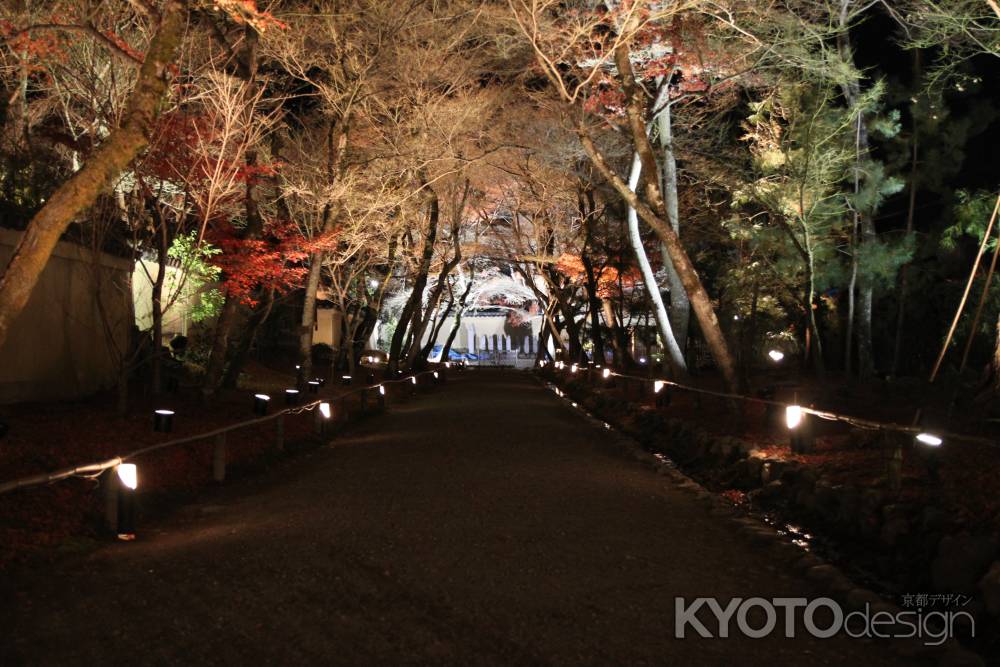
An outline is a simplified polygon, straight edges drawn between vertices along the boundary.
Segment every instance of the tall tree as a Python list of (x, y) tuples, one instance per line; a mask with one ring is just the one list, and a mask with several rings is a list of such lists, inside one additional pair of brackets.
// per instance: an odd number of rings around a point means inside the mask
[(4, 344), (11, 325), (26, 304), (59, 239), (66, 230), (97, 198), (149, 142), (162, 99), (173, 76), (173, 64), (183, 37), (187, 8), (184, 0), (168, 0), (159, 11), (159, 21), (146, 52), (121, 125), (110, 134), (83, 167), (53, 193), (45, 204), (31, 220), (0, 280), (0, 348)]

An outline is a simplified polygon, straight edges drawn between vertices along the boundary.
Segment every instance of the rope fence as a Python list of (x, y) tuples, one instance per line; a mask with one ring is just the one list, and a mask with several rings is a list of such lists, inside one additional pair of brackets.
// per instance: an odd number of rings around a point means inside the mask
[(159, 450), (217, 437), (236, 430), (282, 418), (286, 415), (295, 415), (316, 410), (321, 404), (341, 400), (376, 389), (383, 385), (408, 382), (413, 383), (416, 378), (427, 375), (437, 375), (444, 370), (429, 370), (393, 379), (386, 379), (375, 384), (357, 388), (334, 397), (317, 399), (304, 405), (287, 407), (272, 414), (236, 423), (210, 431), (147, 446), (132, 451), (106, 460), (34, 475), (13, 480), (0, 484), (0, 495), (20, 489), (44, 485), (75, 477), (95, 478), (99, 476), (105, 471), (121, 464)]
[[(802, 413), (811, 415), (824, 420), (841, 422), (860, 429), (889, 431), (903, 433), (915, 436), (927, 432), (927, 429), (914, 425), (907, 425), (890, 422), (885, 422), (824, 410), (807, 407), (764, 398), (700, 388), (665, 379), (621, 373), (607, 367), (598, 368), (587, 366), (578, 366), (579, 372), (590, 373), (599, 371), (603, 377), (604, 370), (609, 371), (607, 376), (642, 382), (657, 383), (680, 390), (730, 400), (736, 400), (785, 409), (798, 406)], [(993, 447), (1000, 445), (995, 439), (946, 431), (935, 430), (933, 434), (943, 439), (967, 442)], [(553, 366), (554, 370), (569, 370), (572, 366), (560, 361), (563, 366)]]

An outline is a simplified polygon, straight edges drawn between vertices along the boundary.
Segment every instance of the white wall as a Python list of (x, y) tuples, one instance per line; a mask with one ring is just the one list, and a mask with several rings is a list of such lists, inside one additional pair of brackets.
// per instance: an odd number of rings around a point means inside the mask
[[(187, 336), (191, 321), (189, 315), (192, 299), (177, 296), (178, 292), (188, 297), (190, 290), (184, 283), (182, 270), (168, 264), (163, 293), (164, 316), (163, 321), (163, 339), (162, 344), (166, 345), (177, 334)], [(141, 331), (151, 331), (153, 325), (152, 316), (152, 301), (153, 281), (158, 276), (159, 265), (156, 261), (143, 260), (135, 263), (132, 279), (132, 289), (134, 302), (135, 322)]]

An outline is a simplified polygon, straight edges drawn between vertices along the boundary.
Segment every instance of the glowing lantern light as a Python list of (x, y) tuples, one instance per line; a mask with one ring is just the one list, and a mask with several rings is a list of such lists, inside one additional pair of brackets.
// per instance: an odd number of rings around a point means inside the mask
[(602, 376), (605, 380), (611, 376), (611, 370), (608, 368), (604, 368), (602, 372)]
[(154, 431), (168, 433), (172, 431), (173, 424), (174, 410), (159, 409), (154, 411)]
[(776, 363), (782, 361), (785, 355), (780, 351), (776, 350), (772, 350), (768, 352), (768, 356)]
[(639, 361), (640, 364), (646, 364), (647, 362), (647, 361), (646, 357), (641, 357)]
[(254, 414), (262, 416), (266, 414), (269, 406), (270, 396), (266, 394), (255, 394), (254, 399), (254, 405), (253, 410)]
[(938, 447), (943, 444), (943, 440), (938, 436), (924, 432), (926, 433), (921, 433), (916, 436), (916, 440), (930, 447)]
[(379, 388), (379, 393), (384, 396), (386, 392), (385, 387), (385, 386), (380, 384), (378, 390)]
[(135, 540), (135, 494), (138, 484), (137, 465), (129, 463), (121, 463), (116, 466), (116, 471), (119, 481), (117, 493), (117, 521), (116, 532), (118, 539), (125, 541)]
[(436, 371), (433, 372), (433, 377), (436, 379), (440, 378), (439, 377), (439, 373)]
[(665, 382), (661, 380), (658, 380), (654, 381), (654, 393), (658, 394), (662, 390), (665, 385)]
[(299, 395), (299, 390), (295, 389), (286, 389), (285, 392), (286, 405), (295, 405), (298, 403)]
[(342, 385), (348, 385), (351, 383), (352, 377), (349, 375), (343, 375), (341, 379)]
[(570, 369), (571, 373), (576, 373), (578, 369), (578, 365), (573, 363)]
[(802, 407), (797, 405), (786, 406), (786, 424), (789, 430), (794, 430), (803, 422), (804, 415)]
[(415, 385), (417, 384), (417, 380), (416, 376), (411, 376), (410, 381), (411, 379), (412, 384)]
[(320, 386), (320, 382), (316, 380), (308, 381), (308, 386), (309, 392), (314, 394), (318, 393)]
[(123, 486), (131, 490), (136, 490), (138, 485), (137, 466), (131, 463), (122, 463), (117, 466), (117, 473), (120, 481)]
[(331, 408), (330, 403), (326, 402), (319, 403), (319, 411), (323, 418), (327, 420), (331, 418)]

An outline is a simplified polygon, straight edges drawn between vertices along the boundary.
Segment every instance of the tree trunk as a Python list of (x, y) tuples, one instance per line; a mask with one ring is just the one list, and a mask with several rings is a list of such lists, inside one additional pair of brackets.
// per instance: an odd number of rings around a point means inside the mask
[[(852, 329), (856, 327), (857, 341), (858, 374), (863, 380), (874, 374), (872, 327), (874, 283), (870, 275), (860, 275), (858, 279), (857, 309), (852, 312), (853, 318), (848, 321), (846, 329), (849, 336)], [(853, 270), (857, 271), (857, 253), (874, 244), (877, 238), (872, 219), (872, 211), (862, 211), (854, 208), (854, 228), (859, 237), (852, 260)], [(868, 132), (863, 113), (858, 112), (856, 124), (855, 147), (855, 171), (853, 187), (856, 196), (860, 191), (861, 158), (869, 152)], [(853, 66), (849, 29), (849, 9), (854, 0), (841, 0), (841, 6), (837, 44), (840, 57), (845, 65)], [(841, 84), (841, 90), (850, 108), (857, 107), (861, 94), (859, 80), (851, 78)], [(851, 343), (847, 342), (845, 346), (847, 351), (846, 365), (850, 370)], [(854, 298), (851, 292), (849, 299)]]
[(304, 290), (303, 305), (300, 324), (298, 359), (305, 378), (312, 375), (312, 354), (313, 340), (316, 318), (316, 309), (317, 295), (325, 253), (318, 252), (310, 254), (309, 267)]
[(601, 308), (597, 281), (592, 260), (588, 254), (593, 245), (593, 219), (594, 207), (592, 190), (588, 188), (586, 193), (587, 199), (585, 205), (584, 192), (578, 192), (578, 207), (583, 221), (585, 234), (584, 247), (581, 258), (585, 271), (586, 282), (585, 286), (589, 304), (589, 314), (591, 326), (591, 336), (594, 360), (603, 364), (605, 360), (605, 348), (600, 323), (600, 312)]
[[(665, 350), (668, 363), (676, 374), (682, 376), (688, 374), (682, 348), (676, 338), (651, 267), (640, 235), (638, 217), (634, 208), (628, 207), (628, 223), (629, 239), (646, 286), (646, 291)], [(628, 185), (633, 192), (637, 189), (642, 167), (638, 154), (635, 154), (632, 162)]]
[[(468, 297), (471, 292), (474, 281), (475, 273), (474, 268), (470, 268), (470, 275), (466, 287), (459, 300), (458, 308), (456, 312), (455, 320), (448, 338), (442, 350), (442, 360), (448, 361), (451, 348), (459, 330), (461, 325), (462, 316), (467, 306)], [(471, 352), (471, 344), (467, 350)]]
[[(306, 281), (299, 340), (299, 364), (304, 371), (304, 376), (309, 377), (312, 373), (312, 351), (316, 312), (316, 294), (320, 284), (321, 274), (326, 255), (322, 250), (310, 254), (308, 272)], [(327, 137), (327, 154), (326, 177), (327, 185), (332, 186), (336, 183), (343, 161), (348, 135), (348, 116), (346, 115), (339, 121), (331, 121)], [(323, 208), (321, 234), (326, 235), (333, 231), (336, 221), (332, 203), (327, 203)]]
[(227, 295), (217, 320), (212, 345), (206, 366), (205, 375), (202, 387), (202, 396), (206, 400), (216, 395), (221, 386), (229, 344), (229, 338), (235, 325), (240, 306), (239, 301), (231, 296)]
[[(651, 206), (646, 205), (607, 164), (603, 156), (597, 149), (582, 122), (578, 125), (578, 134), (586, 151), (598, 169), (623, 198), (654, 231), (667, 248), (670, 259), (689, 298), (707, 345), (729, 389), (734, 392), (739, 390), (739, 379), (734, 360), (720, 326), (710, 298), (676, 233), (660, 212), (666, 210), (655, 178), (646, 178), (646, 195)], [(627, 46), (619, 46), (615, 51), (615, 58), (625, 91), (629, 124), (634, 145), (648, 175), (656, 174), (656, 162), (646, 132), (646, 125), (643, 116), (643, 93), (635, 84)]]
[(162, 392), (163, 359), (162, 350), (163, 326), (163, 291), (167, 270), (168, 251), (167, 238), (167, 230), (161, 219), (159, 223), (158, 248), (158, 255), (159, 265), (157, 275), (152, 286), (152, 312), (153, 328), (152, 335), (153, 341), (151, 363), (152, 361), (152, 385), (151, 390), (154, 397)]
[[(412, 368), (422, 368), (426, 363), (426, 355), (419, 356), (422, 349), (422, 338), (432, 314), (437, 308), (446, 285), (448, 276), (461, 261), (462, 257), (460, 241), (460, 229), (456, 223), (452, 228), (452, 235), (455, 253), (452, 259), (445, 263), (439, 273), (437, 282), (431, 293), (425, 314), (419, 321), (415, 320), (413, 344), (408, 354), (407, 365)], [(415, 314), (419, 315), (419, 304)], [(433, 346), (433, 335), (429, 345)]]
[[(434, 252), (439, 216), (439, 204), (437, 196), (433, 189), (427, 187), (428, 219), (421, 259), (412, 291), (401, 313), (399, 321), (391, 340), (389, 352), (388, 369), (390, 377), (394, 376), (399, 367), (399, 360), (407, 330), (407, 324), (412, 317), (415, 309), (420, 309), (431, 262)], [(426, 185), (425, 179), (421, 178), (421, 184)]]
[[(271, 313), (275, 299), (274, 290), (269, 290), (266, 302), (253, 311), (247, 319), (240, 333), (239, 341), (231, 353), (222, 378), (222, 386), (228, 389), (236, 389), (238, 385), (238, 380), (258, 332)], [(305, 374), (302, 376), (308, 379), (311, 375)]]
[[(895, 336), (890, 374), (895, 377), (898, 372), (902, 348), (906, 301), (909, 285), (909, 278), (908, 274), (909, 262), (901, 267), (899, 287)], [(907, 236), (912, 234), (915, 216), (918, 170), (918, 156), (919, 140), (918, 125), (916, 121), (916, 110), (913, 114), (912, 145), (906, 230)], [(914, 81), (919, 81), (922, 72), (919, 49), (913, 49), (914, 59), (913, 67)]]
[(611, 336), (615, 359), (615, 365), (620, 368), (624, 369), (633, 365), (632, 358), (628, 349), (628, 343), (623, 329), (614, 311), (613, 305), (610, 298), (602, 298), (601, 301), (604, 317), (607, 325), (613, 336)]
[[(221, 387), (228, 354), (229, 338), (235, 325), (240, 305), (233, 295), (226, 293), (225, 303), (216, 324), (216, 332), (206, 369), (202, 393), (203, 398), (208, 399), (217, 395)], [(256, 200), (256, 189), (252, 180), (247, 179), (245, 190), (244, 205), (246, 216), (246, 225), (243, 235), (244, 239), (254, 239), (260, 237), (263, 232), (263, 222)], [(248, 153), (246, 160), (247, 164), (253, 166), (256, 162), (256, 153)]]
[[(662, 189), (667, 219), (679, 238), (679, 201), (676, 160), (672, 136), (672, 106), (668, 102), (656, 119), (661, 150), (662, 174), (661, 172)], [(691, 304), (685, 289), (666, 249), (665, 245), (661, 243), (660, 247), (664, 266), (666, 270), (671, 303), (669, 315), (672, 332), (682, 360), (685, 351), (689, 327)]]
[(4, 344), (11, 326), (26, 304), (60, 237), (74, 220), (82, 214), (147, 144), (160, 108), (160, 102), (171, 80), (171, 69), (186, 26), (186, 4), (180, 0), (169, 0), (162, 6), (160, 24), (150, 44), (126, 109), (123, 124), (109, 135), (86, 165), (59, 187), (30, 221), (0, 279), (0, 349)]
[(582, 124), (579, 128), (579, 135), (586, 151), (597, 167), (620, 195), (654, 231), (665, 244), (680, 278), (690, 298), (692, 307), (700, 326), (707, 345), (730, 390), (735, 391), (740, 387), (734, 361), (722, 332), (710, 298), (705, 290), (695, 269), (672, 228), (649, 207), (644, 204), (619, 176), (612, 171), (590, 138)]
[[(431, 328), (431, 334), (427, 342), (420, 351), (419, 359), (426, 360), (432, 352), (437, 339), (444, 325), (455, 306), (455, 299), (450, 299), (444, 312)], [(446, 357), (442, 356), (442, 361), (447, 361)], [(444, 347), (441, 351), (444, 352)]]

